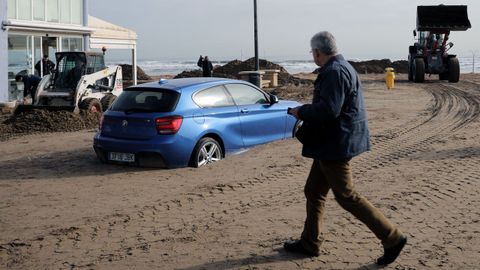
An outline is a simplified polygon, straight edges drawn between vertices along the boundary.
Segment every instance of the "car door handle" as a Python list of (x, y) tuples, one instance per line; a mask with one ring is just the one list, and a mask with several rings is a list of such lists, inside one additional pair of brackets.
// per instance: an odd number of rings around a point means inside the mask
[(243, 109), (241, 109), (240, 112), (245, 114), (250, 112), (249, 111), (249, 110), (245, 108)]

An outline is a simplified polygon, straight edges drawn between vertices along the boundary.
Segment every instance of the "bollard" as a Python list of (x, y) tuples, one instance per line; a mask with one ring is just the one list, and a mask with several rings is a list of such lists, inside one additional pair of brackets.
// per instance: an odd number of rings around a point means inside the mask
[(388, 89), (390, 89), (394, 88), (395, 73), (393, 68), (389, 67), (385, 69), (385, 81)]

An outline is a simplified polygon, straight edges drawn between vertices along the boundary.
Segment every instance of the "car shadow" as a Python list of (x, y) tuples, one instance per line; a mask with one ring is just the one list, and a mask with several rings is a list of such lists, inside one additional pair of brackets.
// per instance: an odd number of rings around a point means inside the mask
[(78, 177), (96, 175), (105, 175), (128, 172), (136, 172), (156, 170), (165, 170), (161, 168), (147, 168), (130, 165), (114, 164), (105, 164), (100, 162), (97, 158), (92, 148), (82, 148), (74, 151), (63, 151), (55, 152), (43, 155), (38, 155), (3, 161), (0, 161), (0, 180), (25, 179), (45, 179)]

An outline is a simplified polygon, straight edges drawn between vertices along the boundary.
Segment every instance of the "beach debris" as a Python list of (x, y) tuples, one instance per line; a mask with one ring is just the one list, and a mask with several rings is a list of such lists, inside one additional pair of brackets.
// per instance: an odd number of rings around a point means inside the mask
[(12, 116), (3, 122), (0, 123), (0, 141), (21, 135), (48, 132), (68, 132), (86, 129), (93, 129), (98, 127), (100, 115), (99, 113), (93, 113), (82, 111), (78, 114), (66, 111), (58, 111), (54, 112), (43, 110), (33, 110), (35, 111), (25, 112)]

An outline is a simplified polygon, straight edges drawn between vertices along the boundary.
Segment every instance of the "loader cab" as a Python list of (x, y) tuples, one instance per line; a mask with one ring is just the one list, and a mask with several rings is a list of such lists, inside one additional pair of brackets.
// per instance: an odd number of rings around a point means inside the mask
[(82, 76), (94, 73), (106, 69), (103, 54), (99, 53), (83, 52), (60, 52), (56, 54), (56, 60), (57, 64), (53, 80), (53, 89), (68, 89), (75, 90), (79, 81)]

